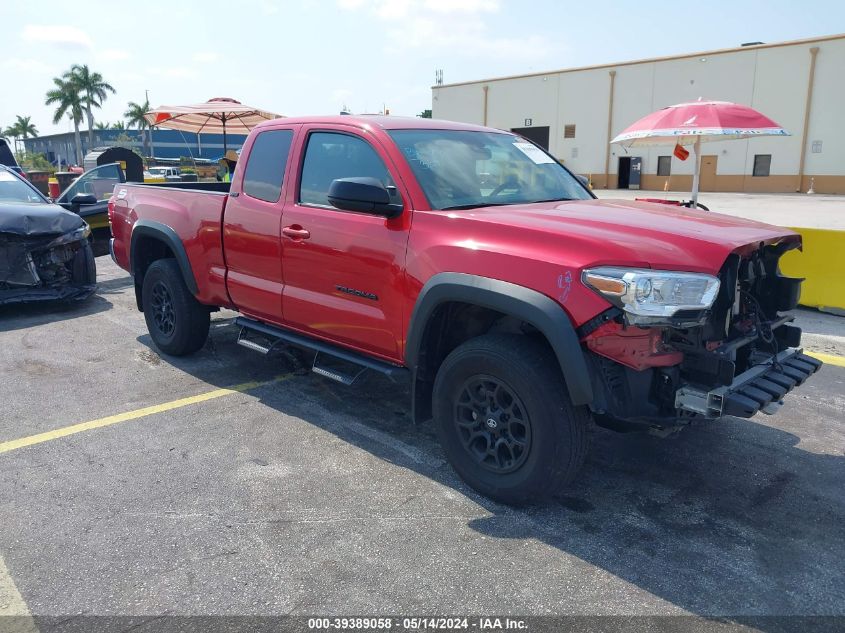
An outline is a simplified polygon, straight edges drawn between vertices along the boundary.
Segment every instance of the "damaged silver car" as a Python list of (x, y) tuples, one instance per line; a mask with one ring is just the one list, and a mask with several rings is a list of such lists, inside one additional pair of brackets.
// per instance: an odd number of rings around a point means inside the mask
[(81, 217), (52, 203), (27, 181), (0, 164), (0, 305), (41, 300), (84, 300), (96, 290), (96, 270), (94, 257), (89, 241), (90, 229)]

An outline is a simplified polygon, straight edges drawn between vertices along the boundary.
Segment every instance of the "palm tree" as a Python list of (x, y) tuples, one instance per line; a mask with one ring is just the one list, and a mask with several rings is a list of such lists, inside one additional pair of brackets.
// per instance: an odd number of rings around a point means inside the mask
[(16, 115), (16, 120), (14, 124), (3, 130), (2, 134), (13, 138), (17, 149), (17, 143), (20, 138), (25, 140), (30, 137), (34, 137), (38, 135), (37, 129), (31, 121), (31, 117), (29, 116), (23, 117), (19, 115)]
[(115, 130), (125, 130), (126, 128), (124, 121), (120, 120), (117, 121), (111, 125), (110, 129)]
[(38, 130), (32, 122), (30, 116), (24, 116), (16, 115), (16, 121), (15, 125), (18, 131), (18, 136), (25, 139), (38, 136)]
[(82, 104), (87, 115), (89, 144), (89, 148), (93, 148), (94, 141), (93, 132), (94, 127), (93, 108), (99, 108), (107, 97), (108, 92), (115, 93), (115, 89), (105, 81), (100, 73), (90, 71), (87, 64), (81, 65), (75, 64), (62, 76), (65, 80), (74, 83), (80, 91)]
[(79, 126), (83, 118), (83, 104), (81, 95), (77, 85), (71, 81), (56, 77), (52, 79), (55, 87), (46, 93), (46, 105), (57, 104), (53, 119), (53, 124), (58, 124), (67, 113), (74, 125), (76, 164), (81, 166), (82, 162), (81, 140)]
[[(136, 127), (141, 131), (143, 137), (143, 130), (147, 129), (149, 132), (149, 147), (150, 157), (153, 157), (152, 129), (148, 122), (144, 116), (150, 109), (149, 101), (145, 99), (145, 102), (141, 104), (134, 102), (127, 103), (127, 109), (124, 115), (127, 119), (127, 127)], [(144, 147), (147, 148), (147, 142), (144, 138)]]
[(109, 122), (101, 122), (103, 121), (95, 123), (95, 129), (100, 130), (106, 130), (111, 129), (111, 126)]

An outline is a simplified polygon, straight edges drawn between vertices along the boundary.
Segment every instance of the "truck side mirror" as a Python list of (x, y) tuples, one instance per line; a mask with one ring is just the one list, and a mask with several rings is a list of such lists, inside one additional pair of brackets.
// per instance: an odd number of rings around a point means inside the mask
[(328, 191), (328, 202), (338, 209), (374, 214), (391, 218), (400, 214), (402, 210), (402, 204), (391, 203), (389, 192), (378, 179), (370, 177), (352, 177), (333, 180)]
[(92, 205), (97, 203), (98, 201), (95, 195), (91, 194), (80, 193), (73, 196), (70, 202), (72, 206), (77, 207), (85, 205)]

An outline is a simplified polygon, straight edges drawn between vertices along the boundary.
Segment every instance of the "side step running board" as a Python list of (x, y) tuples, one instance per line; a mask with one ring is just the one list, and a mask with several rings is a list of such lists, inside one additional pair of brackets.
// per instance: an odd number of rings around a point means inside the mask
[[(350, 386), (366, 370), (373, 370), (383, 374), (395, 382), (407, 380), (410, 374), (407, 368), (392, 364), (322, 341), (297, 333), (241, 316), (236, 318), (235, 324), (241, 328), (238, 339), (238, 344), (266, 355), (279, 343), (285, 343), (316, 352), (312, 368), (313, 372)], [(351, 374), (338, 368), (329, 365), (321, 359), (321, 355), (356, 366)], [(256, 334), (261, 338), (272, 342), (269, 346), (252, 340), (246, 336), (251, 333)]]

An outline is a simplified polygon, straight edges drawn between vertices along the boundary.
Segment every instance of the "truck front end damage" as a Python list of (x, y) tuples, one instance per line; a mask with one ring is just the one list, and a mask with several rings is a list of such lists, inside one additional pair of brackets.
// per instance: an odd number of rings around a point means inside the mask
[(740, 248), (730, 254), (716, 275), (606, 267), (584, 270), (583, 282), (615, 305), (581, 327), (580, 334), (592, 367), (595, 398), (593, 408), (597, 423), (621, 430), (640, 428), (669, 429), (700, 419), (715, 419), (725, 415), (749, 418), (759, 412), (772, 414), (781, 406), (784, 396), (818, 370), (823, 363), (807, 355), (800, 349), (801, 331), (787, 312), (797, 307), (802, 279), (781, 276), (777, 264), (784, 252), (801, 245), (796, 239), (787, 239)]

